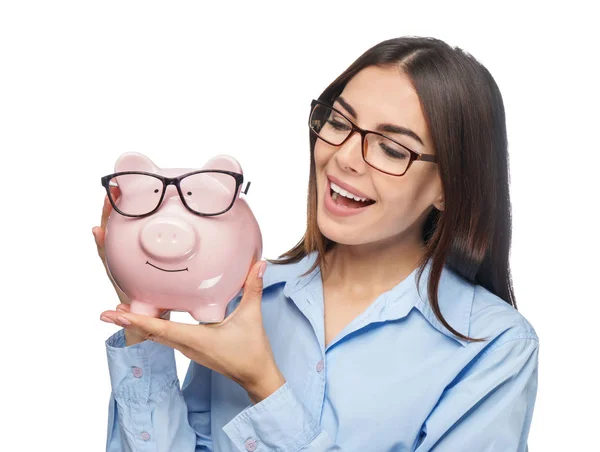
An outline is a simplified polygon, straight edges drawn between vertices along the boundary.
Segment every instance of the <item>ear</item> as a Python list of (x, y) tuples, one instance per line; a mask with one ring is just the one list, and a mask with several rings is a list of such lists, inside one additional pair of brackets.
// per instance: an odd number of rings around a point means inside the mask
[(141, 153), (131, 152), (120, 155), (115, 165), (115, 172), (134, 171), (140, 171), (154, 173), (159, 173), (159, 168), (147, 157)]
[(212, 158), (206, 163), (202, 169), (217, 169), (230, 171), (238, 173), (243, 174), (241, 166), (237, 160), (231, 156), (223, 154), (222, 155), (218, 155)]
[[(202, 168), (203, 169), (222, 170), (234, 172), (241, 174), (243, 174), (241, 166), (236, 159), (229, 155), (223, 154), (212, 157)], [(223, 174), (213, 174), (211, 177), (214, 181), (219, 183), (221, 192), (232, 193), (234, 187), (231, 186), (231, 177)], [(240, 186), (235, 194), (236, 198), (240, 196), (240, 191), (244, 187)]]
[[(160, 169), (147, 157), (140, 153), (131, 152), (123, 154), (119, 157), (115, 165), (115, 172), (139, 171), (152, 173), (156, 174), (160, 173)], [(124, 175), (116, 177), (117, 183), (123, 195), (134, 193), (141, 193), (145, 191), (151, 192), (155, 190), (160, 190), (161, 183), (158, 179), (131, 175)]]

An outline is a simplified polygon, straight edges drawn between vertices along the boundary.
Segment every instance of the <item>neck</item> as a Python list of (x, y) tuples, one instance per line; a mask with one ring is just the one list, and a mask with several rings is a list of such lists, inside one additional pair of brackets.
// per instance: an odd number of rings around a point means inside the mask
[(409, 243), (396, 240), (393, 244), (387, 241), (360, 245), (346, 245), (338, 244), (325, 255), (325, 270), (322, 274), (323, 284), (347, 294), (351, 299), (355, 298), (372, 297), (389, 290), (407, 277), (418, 265), (424, 251), (422, 243), (413, 241)]

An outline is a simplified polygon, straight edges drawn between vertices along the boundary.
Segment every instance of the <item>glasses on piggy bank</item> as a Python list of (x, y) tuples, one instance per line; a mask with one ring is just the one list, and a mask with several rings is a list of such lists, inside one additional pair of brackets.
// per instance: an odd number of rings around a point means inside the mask
[[(239, 189), (243, 184), (243, 174), (224, 170), (198, 170), (175, 177), (167, 177), (157, 174), (140, 171), (127, 171), (110, 174), (101, 178), (101, 184), (105, 187), (110, 201), (115, 211), (124, 216), (140, 218), (151, 215), (157, 211), (163, 202), (168, 185), (175, 186), (182, 203), (191, 212), (200, 216), (215, 216), (224, 214), (232, 207), (239, 193)], [(127, 196), (121, 197), (118, 203), (110, 189), (111, 186), (119, 187), (127, 187)], [(247, 194), (250, 185), (249, 181), (242, 193)]]

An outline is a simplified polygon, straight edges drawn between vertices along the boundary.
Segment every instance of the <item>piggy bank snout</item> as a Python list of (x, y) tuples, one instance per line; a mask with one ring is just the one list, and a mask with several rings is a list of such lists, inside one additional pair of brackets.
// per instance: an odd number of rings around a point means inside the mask
[(194, 250), (197, 244), (197, 240), (194, 230), (189, 224), (182, 220), (174, 217), (159, 217), (150, 221), (141, 229), (139, 238), (141, 246), (146, 253), (155, 258), (162, 259), (170, 259), (183, 258)]

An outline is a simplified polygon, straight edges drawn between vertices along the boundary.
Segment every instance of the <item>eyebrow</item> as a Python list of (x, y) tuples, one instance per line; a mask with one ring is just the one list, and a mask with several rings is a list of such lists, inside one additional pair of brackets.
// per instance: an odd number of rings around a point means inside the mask
[[(411, 129), (387, 123), (385, 124), (378, 124), (376, 129), (385, 132), (405, 135), (412, 138), (424, 146), (423, 140), (413, 131)], [(355, 109), (344, 99), (340, 95), (334, 100), (341, 104), (348, 113), (356, 119), (357, 115)]]

